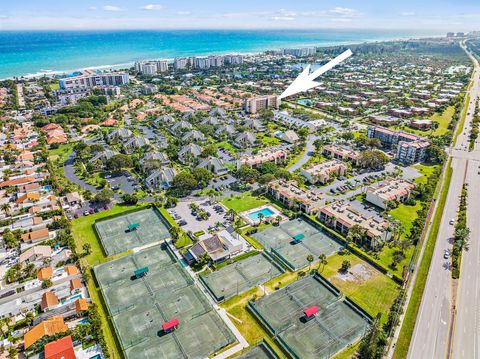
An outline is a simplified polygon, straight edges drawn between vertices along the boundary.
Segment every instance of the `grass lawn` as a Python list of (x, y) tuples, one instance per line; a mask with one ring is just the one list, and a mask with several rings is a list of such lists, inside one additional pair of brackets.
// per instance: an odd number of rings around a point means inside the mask
[[(350, 252), (343, 254), (336, 254), (327, 258), (328, 263), (323, 269), (320, 265), (320, 273), (329, 280), (345, 294), (351, 298), (370, 314), (374, 317), (380, 312), (382, 316), (381, 320), (383, 324), (387, 318), (387, 314), (397, 294), (399, 287), (392, 279), (376, 270), (363, 260)], [(353, 281), (347, 281), (338, 275), (338, 271), (341, 267), (343, 260), (349, 260), (352, 266), (361, 265), (369, 271), (370, 276), (362, 279), (360, 277)], [(311, 267), (316, 269), (319, 265), (314, 265)]]
[(433, 254), (442, 216), (443, 210), (445, 205), (452, 174), (452, 169), (448, 163), (446, 171), (445, 178), (442, 190), (438, 197), (438, 206), (435, 212), (429, 234), (425, 240), (427, 241), (422, 259), (418, 267), (418, 271), (417, 276), (407, 309), (405, 315), (393, 356), (394, 359), (406, 358), (408, 351), (421, 301), (423, 294)]
[(265, 145), (264, 146), (268, 147), (278, 145), (281, 143), (281, 140), (276, 137), (264, 136), (261, 138), (261, 142)]
[(421, 177), (416, 178), (414, 181), (416, 184), (427, 183), (428, 178), (434, 171), (438, 166), (439, 165), (427, 165), (418, 163), (412, 166), (412, 167), (416, 169), (421, 173), (424, 175)]
[(53, 162), (58, 161), (63, 164), (71, 153), (73, 149), (74, 145), (75, 144), (69, 143), (67, 144), (60, 144), (58, 148), (48, 150), (48, 155), (49, 159)]
[(410, 206), (403, 203), (399, 204), (397, 208), (389, 211), (389, 213), (393, 218), (397, 219), (401, 223), (405, 230), (405, 234), (409, 233), (413, 222), (417, 217), (417, 212), (421, 207), (421, 202), (418, 200), (414, 206)]
[(229, 151), (233, 153), (236, 153), (237, 151), (238, 150), (229, 143), (229, 142), (224, 141), (217, 144), (217, 148), (220, 147), (222, 147)]
[(222, 200), (222, 204), (224, 204), (227, 208), (232, 209), (237, 213), (258, 207), (263, 205), (269, 203), (269, 201), (265, 199), (252, 196), (250, 192), (246, 192), (234, 197), (228, 197)]
[(114, 256), (106, 257), (99, 241), (93, 227), (94, 221), (117, 214), (136, 208), (141, 208), (147, 204), (133, 206), (123, 206), (115, 205), (112, 209), (94, 214), (89, 216), (81, 217), (72, 221), (72, 233), (74, 237), (78, 253), (83, 251), (82, 246), (86, 243), (90, 243), (92, 251), (90, 255), (81, 258), (84, 268), (88, 268), (89, 273), (87, 283), (87, 285), (92, 301), (98, 305), (98, 309), (107, 346), (110, 350), (111, 357), (118, 358), (123, 358), (117, 338), (112, 324), (108, 317), (108, 313), (99, 288), (96, 284), (93, 278), (93, 266), (120, 257), (129, 253), (128, 251)]
[(438, 128), (434, 131), (433, 135), (436, 136), (441, 136), (448, 132), (448, 126), (453, 117), (455, 111), (455, 107), (454, 106), (450, 106), (446, 108), (442, 114), (435, 113), (429, 118), (433, 121), (434, 121), (438, 123)]

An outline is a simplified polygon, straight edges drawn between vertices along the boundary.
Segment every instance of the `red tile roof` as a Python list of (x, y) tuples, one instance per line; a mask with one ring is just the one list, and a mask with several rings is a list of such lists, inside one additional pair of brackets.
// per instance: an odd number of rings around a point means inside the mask
[(179, 324), (179, 320), (177, 319), (173, 319), (168, 322), (162, 324), (162, 328), (165, 332), (166, 331), (173, 328), (177, 327)]
[(319, 308), (317, 306), (313, 305), (305, 310), (304, 311), (305, 316), (310, 317), (318, 313), (319, 312)]
[(51, 342), (45, 345), (44, 355), (45, 359), (76, 359), (76, 356), (73, 347), (71, 336), (67, 336), (63, 338), (53, 342)]

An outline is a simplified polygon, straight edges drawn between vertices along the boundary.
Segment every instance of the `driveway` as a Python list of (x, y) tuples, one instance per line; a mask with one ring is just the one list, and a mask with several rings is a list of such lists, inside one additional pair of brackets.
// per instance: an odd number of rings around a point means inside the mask
[(64, 169), (65, 176), (66, 176), (68, 180), (76, 184), (82, 188), (90, 191), (94, 194), (98, 192), (98, 189), (94, 186), (91, 185), (87, 183), (76, 175), (74, 165), (74, 161), (76, 154), (75, 152), (72, 152), (63, 165)]

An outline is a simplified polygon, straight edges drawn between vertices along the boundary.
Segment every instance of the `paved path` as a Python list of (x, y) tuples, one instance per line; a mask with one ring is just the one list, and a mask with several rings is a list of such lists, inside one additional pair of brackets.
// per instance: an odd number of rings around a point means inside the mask
[(293, 172), (298, 169), (299, 169), (308, 162), (311, 157), (314, 150), (315, 150), (314, 141), (319, 138), (315, 135), (312, 134), (308, 136), (304, 153), (300, 159), (289, 168), (288, 169), (289, 172)]

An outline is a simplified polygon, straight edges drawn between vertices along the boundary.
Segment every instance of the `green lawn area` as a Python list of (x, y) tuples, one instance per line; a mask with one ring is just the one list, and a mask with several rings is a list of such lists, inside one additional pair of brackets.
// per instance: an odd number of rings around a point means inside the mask
[[(352, 253), (348, 252), (344, 254), (336, 254), (327, 258), (328, 263), (323, 269), (320, 265), (320, 273), (329, 280), (345, 294), (351, 298), (370, 314), (374, 317), (380, 312), (382, 315), (381, 321), (385, 322), (387, 318), (386, 314), (393, 302), (397, 294), (399, 287), (394, 281), (387, 276), (376, 270), (366, 262)], [(344, 280), (337, 274), (344, 260), (349, 260), (352, 266), (361, 265), (369, 275), (363, 278), (359, 277), (351, 281)], [(313, 265), (312, 268), (317, 269), (318, 265)]]
[(51, 91), (52, 90), (56, 90), (60, 89), (60, 87), (59, 83), (53, 83), (55, 84), (50, 84)]
[(412, 167), (418, 170), (419, 172), (423, 174), (423, 176), (422, 177), (418, 177), (414, 182), (418, 184), (422, 183), (424, 184), (427, 182), (428, 178), (434, 171), (438, 166), (439, 165), (426, 165), (418, 163), (412, 166)]
[(226, 148), (224, 149), (231, 151), (229, 152), (236, 153), (237, 151), (237, 149), (228, 142), (224, 141), (216, 144), (217, 148), (220, 147)]
[(106, 257), (93, 227), (94, 221), (137, 208), (143, 207), (147, 204), (142, 204), (135, 206), (124, 206), (116, 205), (110, 210), (101, 212), (88, 216), (81, 217), (72, 221), (72, 232), (78, 252), (82, 254), (82, 248), (83, 244), (88, 243), (91, 245), (92, 251), (90, 255), (81, 258), (82, 263), (84, 268), (88, 268), (87, 285), (92, 301), (98, 305), (98, 311), (101, 318), (102, 325), (107, 347), (110, 348), (110, 356), (116, 358), (123, 358), (123, 354), (119, 351), (120, 346), (118, 342), (111, 322), (108, 318), (108, 313), (99, 288), (96, 284), (93, 278), (93, 266), (120, 257), (129, 253), (128, 251), (114, 256)]
[(242, 194), (234, 197), (228, 197), (222, 200), (222, 204), (224, 204), (227, 208), (232, 209), (237, 213), (258, 207), (265, 204), (269, 203), (269, 201), (263, 198), (255, 197), (257, 196), (252, 196), (250, 192), (246, 192)]
[(389, 211), (389, 214), (400, 222), (405, 229), (405, 234), (409, 233), (412, 223), (417, 217), (416, 213), (421, 207), (421, 202), (418, 200), (414, 206), (410, 206), (402, 203), (395, 209)]
[(446, 108), (442, 114), (435, 113), (429, 118), (433, 121), (434, 121), (438, 123), (438, 128), (434, 131), (433, 135), (436, 136), (441, 136), (448, 132), (448, 126), (453, 117), (455, 111), (455, 107), (454, 106), (450, 106)]
[(264, 146), (268, 147), (277, 145), (281, 143), (281, 140), (276, 137), (273, 137), (265, 135), (263, 136), (259, 136), (259, 140), (263, 143)]
[(58, 148), (54, 149), (49, 149), (48, 152), (49, 159), (53, 162), (58, 161), (63, 164), (73, 150), (74, 144), (70, 143), (66, 144), (60, 144)]

